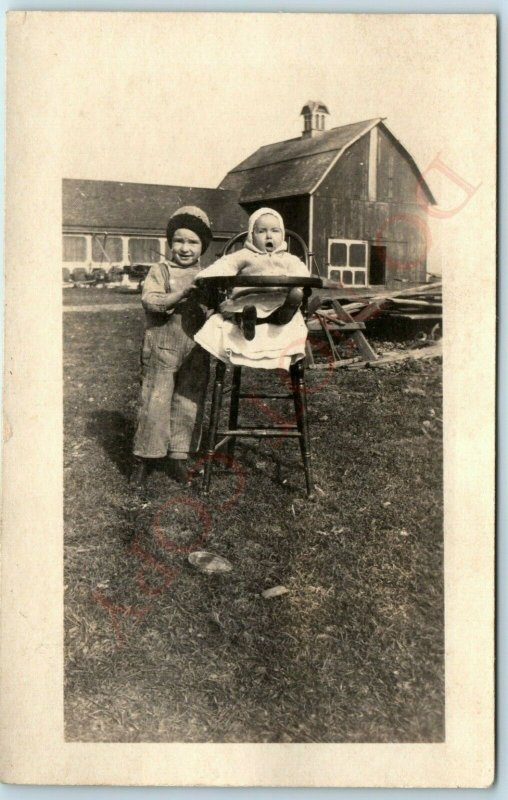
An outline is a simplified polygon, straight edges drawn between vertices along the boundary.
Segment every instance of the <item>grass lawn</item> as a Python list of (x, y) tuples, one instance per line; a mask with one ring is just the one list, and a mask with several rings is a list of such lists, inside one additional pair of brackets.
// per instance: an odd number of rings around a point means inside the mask
[(132, 293), (119, 290), (93, 287), (85, 288), (71, 287), (63, 291), (63, 305), (67, 306), (109, 304), (117, 304), (133, 303), (139, 306), (140, 304), (141, 293)]
[[(67, 740), (126, 742), (424, 742), (444, 739), (442, 456), (440, 432), (435, 419), (441, 416), (441, 365), (435, 361), (405, 362), (382, 368), (307, 372), (316, 482), (319, 486), (317, 503), (304, 500), (304, 482), (297, 443), (271, 441), (237, 446), (240, 475), (216, 468), (209, 500), (201, 499), (197, 488), (177, 486), (161, 471), (153, 475), (145, 496), (129, 491), (127, 478), (139, 391), (138, 358), (143, 315), (126, 311), (65, 314), (65, 613), (66, 659), (65, 718)], [(188, 563), (187, 552), (194, 546), (229, 558), (234, 570), (224, 574), (202, 574)], [(290, 591), (272, 599), (261, 598), (262, 590), (281, 584)], [(247, 371), (251, 387), (275, 376)], [(246, 416), (260, 419), (251, 407)]]

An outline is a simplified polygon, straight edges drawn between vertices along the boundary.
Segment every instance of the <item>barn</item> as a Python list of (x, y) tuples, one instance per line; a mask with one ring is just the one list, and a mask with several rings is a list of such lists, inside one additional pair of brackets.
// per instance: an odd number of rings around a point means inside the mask
[(238, 203), (238, 193), (226, 190), (91, 180), (64, 179), (62, 188), (63, 232), (63, 266), (69, 269), (83, 268), (88, 271), (95, 267), (126, 266), (138, 264), (149, 265), (169, 256), (165, 233), (168, 219), (172, 212), (182, 205), (194, 205), (205, 209), (213, 223), (213, 240), (201, 261), (205, 266), (214, 261), (222, 251), (225, 242), (233, 235), (246, 226), (247, 214)]
[(329, 111), (321, 101), (310, 101), (301, 110), (304, 122), (302, 136), (262, 147), (230, 171), (220, 183), (219, 188), (237, 193), (240, 204), (249, 213), (266, 204), (278, 210), (291, 228), (303, 238), (313, 255), (313, 271), (352, 288), (383, 286), (393, 288), (425, 282), (428, 239), (427, 215), (429, 204), (435, 204), (434, 197), (412, 157), (388, 129), (381, 117), (325, 130)]
[(263, 146), (227, 173), (217, 189), (89, 180), (63, 179), (63, 263), (71, 270), (79, 266), (91, 271), (96, 266), (151, 264), (168, 256), (165, 228), (170, 213), (181, 205), (196, 205), (205, 209), (213, 223), (214, 239), (202, 262), (207, 265), (220, 255), (227, 238), (246, 228), (248, 215), (261, 206), (270, 205), (281, 213), (288, 226), (301, 236), (311, 251), (313, 272), (337, 282), (349, 290), (373, 287), (402, 288), (425, 282), (429, 239), (427, 220), (429, 205), (436, 204), (431, 191), (412, 157), (385, 125), (382, 117), (327, 129), (328, 109), (321, 101), (308, 101), (302, 109), (303, 129), (299, 137)]

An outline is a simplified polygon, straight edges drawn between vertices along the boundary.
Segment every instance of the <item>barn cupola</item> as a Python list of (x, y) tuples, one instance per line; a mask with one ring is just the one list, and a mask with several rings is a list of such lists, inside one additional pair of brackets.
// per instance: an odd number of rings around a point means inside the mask
[(304, 118), (304, 125), (302, 137), (313, 137), (318, 135), (325, 131), (326, 123), (326, 117), (329, 116), (329, 112), (325, 104), (320, 101), (308, 101), (303, 107), (300, 113)]

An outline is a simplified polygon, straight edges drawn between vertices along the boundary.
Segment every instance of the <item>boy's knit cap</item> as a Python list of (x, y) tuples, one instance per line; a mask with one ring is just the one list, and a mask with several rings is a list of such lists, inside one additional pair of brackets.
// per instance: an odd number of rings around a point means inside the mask
[(184, 228), (192, 231), (200, 238), (202, 245), (202, 252), (205, 252), (212, 238), (212, 232), (210, 222), (206, 213), (200, 208), (193, 206), (185, 206), (178, 209), (173, 213), (168, 222), (166, 232), (168, 242), (171, 247), (173, 235), (177, 229)]

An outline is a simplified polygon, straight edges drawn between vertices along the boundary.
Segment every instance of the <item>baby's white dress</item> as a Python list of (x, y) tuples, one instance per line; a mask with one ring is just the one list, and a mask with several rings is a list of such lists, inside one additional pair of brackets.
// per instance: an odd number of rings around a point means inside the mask
[[(301, 313), (297, 312), (288, 324), (282, 325), (268, 323), (256, 326), (256, 334), (253, 340), (247, 341), (238, 325), (224, 318), (220, 312), (212, 315), (194, 337), (195, 341), (215, 357), (233, 365), (267, 369), (289, 369), (290, 365), (305, 356), (305, 345), (307, 337), (307, 327)], [(308, 269), (302, 261), (292, 254), (287, 253), (284, 246), (272, 253), (261, 252), (247, 246), (238, 251), (223, 257), (212, 265), (200, 271), (198, 278), (220, 276), (248, 275), (293, 276), (309, 277)], [(239, 313), (247, 305), (255, 305), (258, 318), (265, 318), (283, 304), (287, 290), (267, 287), (265, 291), (257, 288), (238, 287), (233, 290), (231, 298), (226, 302), (224, 311)]]

